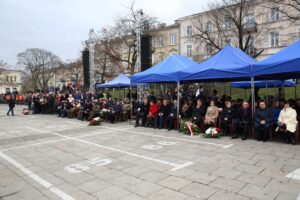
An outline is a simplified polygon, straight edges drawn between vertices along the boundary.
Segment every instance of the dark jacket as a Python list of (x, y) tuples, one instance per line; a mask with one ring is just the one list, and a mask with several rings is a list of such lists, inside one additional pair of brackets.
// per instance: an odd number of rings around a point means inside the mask
[[(149, 104), (145, 105), (144, 102), (142, 102), (138, 104), (137, 107), (137, 111), (140, 113), (148, 114), (149, 112)], [(139, 112), (138, 110), (139, 108)]]
[(233, 119), (235, 114), (234, 110), (235, 109), (231, 107), (229, 108), (225, 106), (222, 110), (221, 115), (221, 119), (223, 119), (228, 118), (226, 119), (231, 120)]
[(166, 117), (170, 114), (170, 105), (165, 105), (167, 106), (161, 105), (158, 111), (158, 113), (163, 113), (163, 116)]
[(205, 117), (206, 112), (206, 108), (204, 105), (199, 108), (195, 107), (194, 106), (193, 113), (193, 117), (196, 117), (197, 119), (201, 119)]
[(273, 114), (272, 110), (268, 108), (262, 109), (258, 108), (255, 112), (255, 123), (258, 123), (259, 124), (261, 120), (265, 120), (267, 124), (268, 123), (274, 122), (273, 121)]
[(177, 106), (173, 105), (170, 106), (169, 115), (172, 114), (173, 114), (174, 117), (177, 117)]
[(14, 108), (15, 106), (15, 100), (12, 96), (8, 101), (8, 104), (10, 108)]
[(185, 112), (181, 111), (183, 110), (181, 108), (180, 114), (182, 118), (186, 119), (191, 118), (193, 114), (193, 110), (191, 106), (189, 106), (188, 110)]
[(244, 107), (239, 107), (241, 108), (238, 108), (236, 115), (236, 119), (238, 122), (245, 121), (250, 122), (252, 117), (252, 113), (250, 108), (246, 109), (242, 108)]

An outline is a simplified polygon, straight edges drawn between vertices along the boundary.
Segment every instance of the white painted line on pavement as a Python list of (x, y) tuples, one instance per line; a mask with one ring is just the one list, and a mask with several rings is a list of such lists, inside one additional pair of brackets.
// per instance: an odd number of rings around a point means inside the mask
[(54, 186), (50, 183), (33, 172), (19, 163), (15, 160), (2, 152), (0, 152), (0, 157), (7, 161), (11, 164), (13, 165), (28, 176), (41, 185), (54, 193), (59, 197), (64, 200), (75, 200), (75, 199), (58, 188)]
[[(25, 145), (13, 147), (6, 148), (4, 149), (0, 149), (0, 151), (5, 151), (17, 149), (29, 147), (34, 146), (40, 145), (53, 143), (62, 141), (71, 140), (67, 138), (62, 138), (64, 139), (51, 140), (43, 142), (36, 143)], [(98, 135), (109, 133), (113, 132), (111, 131), (106, 131), (108, 132), (100, 133), (94, 133), (78, 136), (73, 138), (81, 138), (93, 136)], [(33, 130), (29, 127), (25, 127), (27, 128)], [(45, 132), (43, 133), (47, 133), (49, 132)], [(34, 131), (36, 131), (35, 129)]]
[(107, 146), (102, 145), (87, 141), (76, 138), (71, 137), (63, 135), (57, 133), (51, 132), (46, 131), (37, 129), (30, 127), (25, 127), (33, 130), (34, 130), (38, 132), (47, 133), (59, 136), (65, 138), (75, 141), (88, 144), (94, 146), (104, 149), (105, 149), (117, 152), (128, 155), (140, 158), (167, 165), (174, 167), (170, 170), (175, 171), (181, 169), (192, 164), (194, 163), (192, 162), (188, 162), (189, 164), (186, 163), (182, 164), (173, 163), (171, 162), (158, 159), (146, 156), (139, 154), (134, 153), (122, 150)]
[(297, 169), (294, 171), (285, 176), (287, 178), (293, 179), (300, 180), (300, 168), (298, 169)]
[[(149, 136), (162, 138), (167, 139), (172, 139), (176, 140), (183, 141), (191, 143), (203, 144), (217, 146), (221, 147), (226, 149), (231, 147), (234, 145), (232, 144), (228, 144), (228, 145), (216, 143), (202, 141), (196, 140), (191, 140), (182, 138), (167, 136), (156, 135), (148, 133), (139, 132), (127, 130), (116, 128), (109, 127), (103, 126), (101, 126), (101, 127), (113, 130), (119, 131), (123, 131), (136, 134), (145, 135)], [(114, 132), (114, 134), (119, 134), (121, 133)]]

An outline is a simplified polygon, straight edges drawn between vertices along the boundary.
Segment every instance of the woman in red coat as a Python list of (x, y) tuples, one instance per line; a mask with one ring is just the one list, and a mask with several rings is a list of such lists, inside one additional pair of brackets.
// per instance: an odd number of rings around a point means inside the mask
[(157, 115), (159, 108), (159, 107), (153, 99), (151, 102), (150, 100), (149, 114), (148, 112), (147, 119), (147, 123), (148, 127), (153, 127), (154, 123), (154, 120)]

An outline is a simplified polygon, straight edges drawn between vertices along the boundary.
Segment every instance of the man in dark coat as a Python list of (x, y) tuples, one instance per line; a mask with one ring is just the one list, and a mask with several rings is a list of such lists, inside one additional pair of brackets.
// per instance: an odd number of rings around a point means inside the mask
[(145, 126), (146, 118), (149, 111), (149, 105), (148, 100), (146, 97), (143, 102), (140, 102), (137, 106), (136, 122), (135, 127), (138, 127), (139, 126), (139, 122), (141, 118), (142, 120), (142, 126)]
[(15, 99), (11, 93), (8, 97), (7, 101), (9, 108), (9, 109), (7, 113), (8, 117), (10, 112), (11, 112), (13, 117), (14, 113), (15, 102), (16, 104)]
[(255, 120), (254, 125), (256, 133), (257, 139), (258, 141), (263, 140), (263, 142), (266, 142), (267, 140), (268, 134), (270, 130), (270, 126), (273, 120), (273, 114), (272, 110), (266, 107), (266, 103), (262, 100), (260, 101), (259, 102), (259, 106), (257, 110), (255, 112)]
[(226, 100), (228, 101), (225, 101), (225, 106), (222, 110), (220, 120), (221, 126), (221, 128), (226, 136), (227, 134), (228, 136), (230, 124), (232, 123), (232, 119), (234, 118), (234, 113), (235, 113), (230, 100)]
[(158, 114), (155, 119), (154, 124), (154, 128), (157, 128), (162, 129), (164, 125), (164, 123), (166, 119), (169, 115), (170, 110), (170, 106), (167, 99), (164, 99), (163, 101), (163, 105), (161, 105), (158, 111)]
[(242, 104), (242, 106), (237, 110), (235, 122), (236, 131), (235, 132), (232, 136), (233, 139), (235, 139), (239, 136), (237, 135), (242, 135), (242, 140), (246, 140), (247, 138), (248, 132), (248, 128), (251, 121), (252, 115), (251, 110), (250, 110), (248, 101), (244, 101)]
[(173, 128), (174, 124), (174, 122), (177, 118), (177, 100), (174, 100), (173, 103), (174, 104), (170, 106), (170, 109), (169, 114), (167, 118), (168, 127), (168, 131), (169, 131)]

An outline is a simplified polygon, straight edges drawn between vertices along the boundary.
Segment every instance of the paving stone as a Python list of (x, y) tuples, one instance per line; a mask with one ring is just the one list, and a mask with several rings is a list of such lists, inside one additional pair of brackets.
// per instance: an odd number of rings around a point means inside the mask
[(139, 179), (133, 176), (128, 175), (124, 175), (124, 176), (119, 177), (112, 180), (111, 183), (117, 185), (118, 187), (125, 188), (130, 186), (135, 185), (142, 181), (142, 179)]
[(220, 177), (210, 184), (211, 186), (222, 189), (227, 191), (236, 193), (237, 192), (241, 190), (246, 184), (246, 183), (239, 181), (231, 179)]
[(155, 183), (169, 176), (169, 174), (164, 173), (152, 170), (149, 171), (148, 171), (145, 173), (140, 175), (140, 178), (145, 180), (148, 181)]
[(224, 191), (220, 190), (222, 191), (219, 191), (210, 197), (208, 200), (250, 200), (250, 198), (248, 197), (233, 193), (232, 192)]
[(259, 167), (245, 164), (241, 164), (237, 166), (234, 168), (240, 171), (246, 172), (254, 174), (258, 174), (264, 170), (264, 167)]
[(239, 194), (252, 198), (262, 200), (271, 200), (275, 198), (278, 194), (278, 193), (280, 193), (275, 190), (267, 188), (262, 188), (258, 186), (251, 184), (246, 185), (239, 193)]
[(219, 176), (212, 175), (206, 174), (208, 173), (196, 172), (198, 173), (190, 174), (187, 178), (187, 179), (200, 183), (204, 184), (208, 184), (217, 179), (218, 177)]
[(166, 178), (159, 182), (157, 183), (159, 184), (166, 187), (176, 190), (178, 190), (191, 183), (191, 181), (181, 178), (173, 176), (170, 176)]
[(158, 191), (162, 189), (164, 187), (159, 186), (159, 185), (144, 181), (141, 182), (137, 184), (126, 188), (126, 190), (130, 191), (136, 194), (144, 197), (148, 197)]
[(201, 184), (197, 183), (192, 183), (186, 186), (182, 189), (179, 191), (181, 192), (194, 197), (201, 199), (207, 199), (211, 196), (216, 192), (219, 190), (216, 188)]
[(213, 175), (220, 176), (227, 178), (234, 179), (238, 177), (238, 176), (242, 174), (243, 173), (237, 170), (235, 170), (231, 168), (219, 167), (221, 168), (219, 168), (213, 172), (212, 173)]
[(279, 180), (273, 179), (267, 184), (266, 188), (284, 192), (297, 195), (300, 193), (300, 185), (295, 183)]
[(166, 199), (175, 200), (182, 200), (187, 198), (188, 196), (184, 194), (177, 192), (173, 190), (167, 189), (168, 188), (164, 189), (163, 189), (154, 194), (149, 197), (149, 200), (168, 200)]
[(77, 185), (75, 186), (79, 189), (88, 193), (94, 193), (96, 192), (104, 189), (111, 186), (112, 185), (103, 180), (97, 179), (93, 179), (95, 180), (88, 181), (84, 183)]
[(122, 198), (127, 196), (131, 193), (119, 187), (115, 186), (112, 186), (100, 191), (93, 193), (93, 197), (94, 196), (99, 199), (108, 200), (117, 200), (122, 199)]
[(289, 194), (289, 193), (280, 192), (278, 196), (277, 195), (276, 200), (297, 200), (295, 199), (299, 200), (297, 199), (298, 195)]
[(244, 182), (253, 184), (259, 186), (263, 187), (272, 179), (269, 177), (267, 177), (255, 174), (248, 173), (244, 173), (240, 175), (237, 179), (238, 180)]

